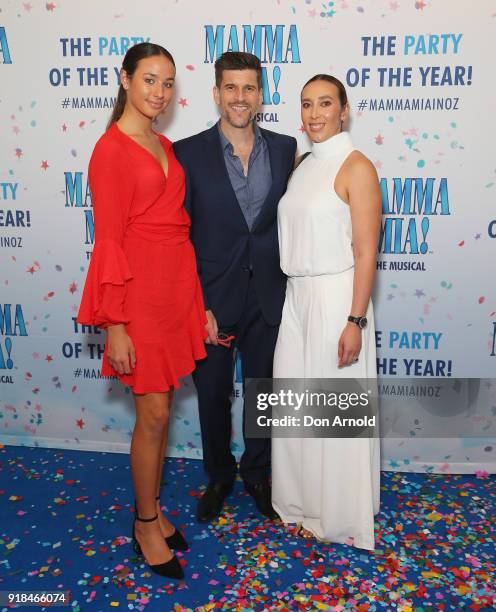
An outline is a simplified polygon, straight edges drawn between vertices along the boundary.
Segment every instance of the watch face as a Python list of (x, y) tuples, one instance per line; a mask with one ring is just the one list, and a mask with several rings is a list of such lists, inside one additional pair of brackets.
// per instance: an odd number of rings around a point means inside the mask
[(365, 317), (361, 317), (359, 321), (359, 326), (362, 330), (363, 329), (366, 327), (367, 323), (367, 318)]

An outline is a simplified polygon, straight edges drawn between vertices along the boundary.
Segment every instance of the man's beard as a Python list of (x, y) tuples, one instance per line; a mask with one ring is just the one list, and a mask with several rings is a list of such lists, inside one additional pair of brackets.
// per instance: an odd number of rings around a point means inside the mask
[(246, 120), (238, 116), (235, 112), (228, 109), (225, 113), (224, 117), (231, 126), (242, 129), (247, 127), (254, 119), (255, 113), (248, 109), (249, 114)]

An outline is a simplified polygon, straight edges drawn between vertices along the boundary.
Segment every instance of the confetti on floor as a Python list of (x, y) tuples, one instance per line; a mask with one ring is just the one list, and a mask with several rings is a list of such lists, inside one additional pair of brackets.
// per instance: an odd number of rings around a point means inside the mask
[(132, 551), (129, 538), (133, 514), (130, 474), (127, 455), (0, 446), (0, 590), (71, 590), (72, 611), (118, 609), (155, 611), (224, 610), (330, 610), (422, 612), (472, 610), (495, 610), (494, 577), (496, 573), (494, 503), (496, 499), (495, 477), (483, 471), (474, 476), (382, 472), (381, 511), (376, 523), (377, 549), (372, 553), (344, 545), (325, 545), (303, 540), (286, 531), (281, 524), (263, 520), (238, 481), (221, 518), (213, 524), (197, 524), (195, 517), (196, 503), (205, 483), (201, 461), (168, 458), (161, 502), (191, 544), (191, 550), (180, 555), (187, 579), (179, 583), (155, 577)]

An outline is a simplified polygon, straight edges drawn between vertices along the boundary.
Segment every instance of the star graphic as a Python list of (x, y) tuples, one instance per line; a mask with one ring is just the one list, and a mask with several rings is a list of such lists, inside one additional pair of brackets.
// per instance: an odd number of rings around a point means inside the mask
[(481, 238), (481, 234), (479, 233), (477, 233), (474, 238), (475, 240), (479, 240)]
[(62, 124), (62, 129), (65, 133), (67, 130), (67, 126), (64, 122), (64, 124)]
[(382, 145), (384, 140), (384, 137), (379, 133), (375, 138), (375, 143), (378, 145)]
[(76, 421), (77, 428), (78, 426), (82, 431), (83, 427), (84, 429), (85, 423), (83, 419), (80, 419)]
[(74, 282), (73, 281), (70, 285), (69, 290), (73, 295), (78, 289), (77, 284)]
[(53, 360), (53, 356), (49, 355), (46, 355), (45, 360), (48, 362), (52, 362)]
[(16, 147), (15, 152), (16, 157), (20, 159), (23, 155), (23, 152), (21, 148), (17, 148)]
[(182, 108), (185, 108), (188, 104), (187, 99), (185, 98), (180, 98), (178, 102), (178, 104), (182, 106)]
[(420, 289), (416, 289), (414, 293), (415, 296), (419, 298), (425, 296), (426, 294)]
[(41, 168), (45, 170), (46, 171), (49, 167), (48, 161), (45, 160), (41, 162)]
[(34, 266), (32, 266), (28, 268), (27, 271), (28, 272), (33, 275), (36, 270)]

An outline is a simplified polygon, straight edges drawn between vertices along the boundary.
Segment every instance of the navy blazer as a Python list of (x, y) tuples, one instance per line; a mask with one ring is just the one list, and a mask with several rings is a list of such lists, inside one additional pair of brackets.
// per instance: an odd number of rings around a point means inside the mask
[(269, 325), (279, 325), (285, 295), (286, 279), (280, 268), (277, 223), (277, 205), (285, 191), (288, 178), (293, 168), (297, 141), (292, 137), (261, 129), (268, 147), (272, 176), (272, 186), (250, 232), (231, 184), (225, 163), (217, 124), (210, 129), (174, 143), (174, 151), (186, 174), (186, 193), (185, 206), (191, 218), (191, 238), (196, 252), (198, 271), (203, 290), (206, 308), (212, 310), (220, 329), (234, 325), (242, 315), (249, 281), (251, 275), (264, 318)]

